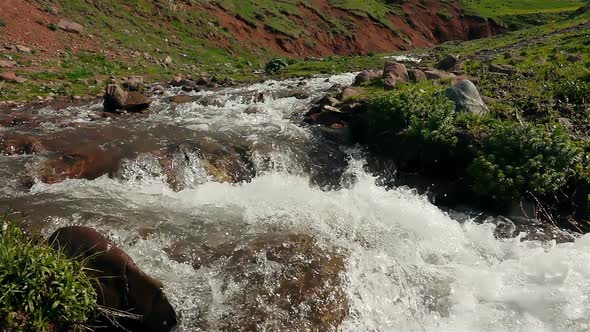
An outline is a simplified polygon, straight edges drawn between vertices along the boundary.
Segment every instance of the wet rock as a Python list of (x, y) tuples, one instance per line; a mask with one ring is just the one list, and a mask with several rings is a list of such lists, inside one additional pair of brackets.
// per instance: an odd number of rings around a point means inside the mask
[(342, 91), (342, 99), (344, 100), (353, 97), (361, 95), (365, 92), (364, 89), (357, 87), (344, 87)]
[(113, 175), (118, 169), (120, 164), (121, 158), (96, 148), (92, 151), (90, 150), (68, 153), (57, 153), (49, 157), (40, 167), (38, 175), (42, 182), (50, 184), (59, 183), (67, 179), (86, 179), (93, 180), (105, 174)]
[(379, 78), (380, 74), (378, 73), (379, 72), (366, 70), (361, 72), (355, 77), (355, 82), (354, 80), (353, 86), (358, 86), (364, 83), (369, 82), (375, 79)]
[(12, 68), (17, 66), (17, 63), (15, 61), (9, 60), (0, 60), (0, 68)]
[(449, 54), (444, 57), (437, 63), (436, 68), (436, 69), (444, 71), (450, 71), (455, 70), (460, 68), (461, 64), (461, 62), (458, 56), (451, 55)]
[(396, 84), (401, 83), (405, 83), (409, 82), (409, 78), (407, 69), (405, 65), (400, 63), (393, 62), (389, 62), (385, 64), (383, 74), (384, 83), (384, 87), (386, 90), (390, 90), (394, 88)]
[(419, 82), (424, 81), (428, 79), (426, 75), (422, 70), (418, 69), (409, 69), (408, 72), (408, 74), (410, 82), (416, 83)]
[(83, 26), (77, 23), (73, 22), (63, 19), (61, 19), (58, 24), (58, 27), (62, 30), (70, 33), (79, 34), (83, 32), (84, 28)]
[(13, 72), (2, 72), (4, 73), (0, 73), (0, 81), (3, 81), (13, 83), (23, 83), (27, 81), (25, 78), (18, 76)]
[(261, 107), (260, 107), (256, 105), (253, 105), (246, 108), (243, 113), (246, 114), (258, 114), (264, 111), (263, 110)]
[(151, 99), (137, 92), (129, 92), (115, 84), (111, 84), (107, 86), (103, 104), (105, 112), (115, 112), (119, 110), (124, 110), (130, 112), (139, 112), (148, 108), (151, 103)]
[(43, 150), (43, 147), (40, 141), (36, 138), (32, 136), (20, 136), (8, 137), (4, 136), (0, 138), (0, 153), (4, 155), (14, 155), (31, 154), (36, 153)]
[(566, 57), (566, 60), (569, 62), (575, 63), (576, 62), (582, 61), (583, 58), (582, 57), (580, 54), (571, 54)]
[(199, 98), (193, 96), (185, 95), (176, 95), (178, 96), (173, 96), (169, 98), (169, 101), (173, 103), (180, 104), (190, 103), (195, 101)]
[(137, 331), (142, 330), (155, 332), (164, 331), (170, 331), (177, 323), (176, 313), (163, 292), (163, 286), (160, 282), (141, 271), (127, 254), (100, 233), (90, 228), (79, 226), (72, 226), (59, 229), (50, 236), (48, 243), (54, 247), (64, 251), (67, 256), (84, 262), (98, 297), (97, 304), (110, 308), (138, 315), (137, 319), (127, 318), (123, 319), (117, 318), (115, 323), (103, 318), (102, 324), (112, 325), (116, 327), (120, 326), (128, 330)]
[(470, 80), (462, 80), (446, 90), (446, 96), (455, 103), (455, 112), (466, 112), (476, 114), (485, 114), (489, 112), (489, 110), (482, 100), (476, 86)]
[(326, 96), (324, 97), (318, 101), (318, 105), (323, 106), (328, 105), (334, 107), (341, 103), (340, 102), (339, 100), (331, 96)]
[(352, 145), (354, 142), (353, 138), (353, 134), (351, 128), (345, 124), (341, 123), (335, 123), (327, 127), (318, 127), (318, 129), (325, 138), (342, 145)]
[(343, 255), (321, 248), (311, 236), (299, 234), (270, 233), (255, 236), (238, 243), (230, 243), (213, 248), (209, 265), (221, 271), (221, 289), (234, 285), (240, 286), (224, 298), (224, 311), (222, 316), (220, 330), (225, 331), (243, 330), (254, 331), (264, 326), (266, 330), (279, 331), (336, 331), (349, 314), (348, 299), (343, 289), (344, 283), (342, 277), (345, 267)]
[(517, 69), (513, 66), (506, 64), (490, 64), (489, 67), (489, 71), (491, 72), (509, 75), (512, 75), (517, 73)]
[(23, 113), (12, 113), (8, 114), (0, 114), (0, 125), (4, 127), (9, 127), (28, 128), (37, 127), (39, 124), (39, 122), (36, 118), (29, 114)]

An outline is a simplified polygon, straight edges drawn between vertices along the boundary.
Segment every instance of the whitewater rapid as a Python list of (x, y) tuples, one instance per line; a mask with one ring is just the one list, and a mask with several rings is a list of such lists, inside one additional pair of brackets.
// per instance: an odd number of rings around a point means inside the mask
[[(44, 207), (48, 214), (47, 234), (59, 227), (71, 224), (89, 225), (109, 234), (146, 271), (162, 281), (167, 295), (181, 317), (177, 331), (198, 331), (204, 324), (214, 331), (226, 308), (225, 293), (215, 267), (197, 268), (172, 260), (164, 249), (181, 234), (190, 234), (193, 239), (216, 242), (272, 231), (312, 234), (322, 246), (345, 254), (344, 289), (349, 299), (350, 313), (340, 330), (348, 331), (590, 331), (590, 235), (583, 236), (571, 243), (520, 241), (524, 235), (511, 239), (495, 239), (493, 223), (458, 222), (409, 188), (386, 189), (375, 184), (377, 179), (365, 171), (365, 152), (358, 148), (342, 148), (349, 161), (338, 189), (326, 190), (313, 183), (301, 163), (304, 153), (300, 146), (313, 142), (311, 131), (293, 120), (292, 114), (304, 111), (309, 104), (335, 84), (351, 84), (354, 74), (345, 74), (329, 78), (316, 78), (305, 81), (303, 86), (311, 95), (306, 99), (271, 97), (274, 92), (296, 85), (301, 81), (266, 82), (250, 86), (196, 94), (217, 100), (213, 106), (194, 102), (171, 109), (162, 98), (178, 92), (170, 89), (155, 105), (156, 111), (144, 124), (166, 122), (206, 133), (225, 134), (253, 145), (257, 176), (249, 183), (233, 184), (213, 182), (196, 159), (186, 171), (186, 189), (173, 191), (150, 159), (129, 161), (117, 178), (101, 177), (95, 180), (69, 180), (53, 185), (36, 183), (30, 191), (10, 194), (13, 199)], [(263, 110), (255, 114), (243, 113), (252, 103)], [(263, 92), (270, 97), (257, 102), (251, 97)], [(72, 110), (84, 122), (84, 110)], [(147, 236), (136, 236), (143, 228), (151, 230)]]

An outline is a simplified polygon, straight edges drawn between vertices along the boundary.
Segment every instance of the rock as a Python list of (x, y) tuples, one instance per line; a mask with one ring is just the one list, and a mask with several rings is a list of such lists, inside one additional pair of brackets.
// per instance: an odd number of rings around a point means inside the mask
[(345, 99), (361, 95), (364, 93), (364, 89), (357, 87), (344, 87), (342, 91), (342, 99), (345, 100)]
[(452, 74), (445, 72), (437, 70), (426, 70), (424, 72), (427, 78), (427, 79), (431, 80), (448, 79), (452, 78), (453, 76)]
[(172, 58), (169, 56), (168, 56), (164, 59), (164, 63), (167, 65), (171, 65), (172, 63)]
[(16, 73), (12, 72), (2, 72), (4, 73), (0, 73), (0, 81), (4, 81), (14, 83), (23, 83), (27, 81), (25, 78), (17, 76)]
[(566, 60), (569, 62), (575, 63), (576, 62), (582, 61), (583, 58), (582, 57), (580, 54), (572, 54), (567, 56)]
[(480, 115), (488, 113), (489, 110), (482, 100), (476, 86), (470, 80), (462, 80), (457, 82), (454, 86), (447, 89), (445, 95), (455, 103), (455, 112), (466, 112)]
[(333, 107), (337, 106), (340, 102), (339, 100), (331, 96), (327, 95), (318, 101), (318, 104), (322, 106), (328, 105)]
[(131, 76), (123, 85), (127, 90), (132, 91), (143, 91), (144, 89), (144, 81), (142, 76)]
[(141, 316), (138, 320), (129, 318), (124, 319), (109, 317), (116, 320), (113, 324), (108, 319), (104, 319), (101, 323), (106, 324), (120, 325), (128, 330), (143, 330), (155, 332), (164, 331), (170, 331), (177, 323), (176, 313), (163, 292), (161, 282), (151, 277), (140, 270), (129, 256), (112, 242), (95, 230), (87, 227), (77, 226), (71, 226), (58, 229), (50, 236), (48, 243), (53, 247), (63, 251), (67, 256), (84, 262), (98, 297), (97, 303), (103, 306)]
[(175, 95), (177, 96), (170, 97), (169, 100), (170, 102), (178, 104), (182, 104), (194, 102), (197, 98), (192, 96), (186, 95)]
[(416, 69), (409, 69), (408, 72), (408, 74), (410, 82), (416, 83), (418, 82), (427, 80), (427, 76), (426, 75), (422, 70)]
[(0, 60), (0, 68), (12, 68), (17, 66), (17, 63), (15, 61), (9, 60)]
[(236, 243), (226, 243), (207, 249), (212, 252), (205, 265), (213, 265), (220, 273), (220, 289), (233, 288), (232, 292), (226, 292), (222, 300), (225, 311), (219, 321), (218, 331), (258, 331), (262, 326), (269, 331), (336, 331), (349, 314), (349, 305), (342, 277), (345, 267), (343, 255), (328, 249), (322, 249), (311, 236), (300, 234), (269, 233), (254, 236)]
[(449, 54), (444, 57), (437, 63), (436, 68), (436, 69), (444, 71), (450, 71), (458, 69), (461, 65), (461, 61), (460, 60), (457, 56), (451, 55)]
[(17, 45), (16, 48), (19, 51), (25, 53), (32, 53), (32, 49), (28, 47), (21, 45)]
[(366, 70), (361, 72), (357, 75), (353, 84), (353, 86), (358, 86), (362, 84), (373, 80), (379, 78), (379, 73), (374, 71), (373, 71)]
[(318, 128), (321, 133), (325, 138), (342, 145), (352, 145), (354, 142), (351, 128), (350, 127), (340, 123), (335, 123), (327, 127), (323, 126)]
[(118, 110), (124, 110), (130, 112), (139, 112), (148, 108), (151, 103), (151, 99), (137, 92), (128, 92), (116, 84), (109, 84), (106, 89), (106, 92), (104, 96), (104, 112), (115, 112)]
[(77, 23), (73, 22), (63, 19), (61, 19), (58, 24), (58, 27), (62, 30), (71, 33), (78, 34), (82, 33), (84, 29), (83, 26)]
[(384, 67), (383, 75), (384, 81), (384, 88), (387, 90), (392, 90), (397, 83), (405, 83), (409, 82), (409, 78), (407, 69), (405, 65), (400, 63), (392, 62), (387, 62)]
[(242, 112), (245, 114), (258, 114), (262, 112), (263, 110), (262, 108), (256, 105), (252, 105), (248, 107)]
[(505, 64), (490, 64), (489, 67), (489, 71), (492, 72), (510, 75), (517, 73), (517, 69), (513, 66)]
[(574, 126), (571, 121), (570, 119), (561, 117), (557, 119), (559, 124), (564, 128), (570, 131), (572, 131), (574, 130)]

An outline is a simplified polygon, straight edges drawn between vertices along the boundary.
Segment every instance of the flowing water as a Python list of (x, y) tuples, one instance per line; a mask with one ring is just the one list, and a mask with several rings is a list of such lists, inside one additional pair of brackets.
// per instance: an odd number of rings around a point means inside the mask
[[(1, 203), (27, 213), (44, 227), (46, 235), (60, 226), (75, 224), (90, 225), (110, 235), (146, 271), (162, 281), (167, 295), (181, 317), (177, 331), (222, 330), (241, 330), (239, 321), (228, 327), (225, 321), (234, 297), (245, 284), (236, 282), (229, 286), (223, 274), (223, 265), (218, 263), (198, 265), (174, 258), (169, 248), (180, 240), (214, 247), (229, 241), (237, 242), (264, 233), (305, 234), (313, 236), (319, 247), (345, 257), (340, 283), (349, 305), (348, 316), (338, 328), (345, 331), (590, 331), (590, 236), (584, 236), (571, 243), (521, 241), (521, 237), (499, 240), (494, 235), (494, 223), (459, 222), (408, 188), (384, 189), (365, 169), (365, 152), (358, 148), (337, 147), (317, 137), (313, 131), (299, 124), (300, 116), (312, 102), (334, 86), (351, 84), (354, 74), (345, 74), (331, 77), (255, 84), (251, 86), (196, 93), (194, 102), (174, 106), (165, 98), (178, 93), (172, 88), (158, 98), (149, 115), (97, 120), (101, 105), (90, 105), (58, 111), (47, 108), (37, 111), (35, 116), (61, 119), (42, 122), (37, 128), (0, 128), (3, 135), (15, 132), (64, 138), (62, 144), (79, 144), (84, 138), (78, 133), (105, 132), (107, 128), (118, 128), (129, 133), (100, 141), (102, 151), (124, 146), (134, 147), (183, 137), (198, 140), (214, 140), (221, 145), (246, 147), (255, 176), (237, 184), (219, 182), (207, 170), (203, 155), (198, 151), (184, 151), (177, 160), (176, 187), (171, 186), (153, 153), (139, 153), (124, 161), (117, 172), (94, 179), (71, 179), (51, 185), (36, 180), (29, 190), (19, 183), (20, 173), (35, 174), (46, 155), (17, 155), (1, 157), (2, 188)], [(283, 268), (265, 258), (251, 266), (272, 282), (275, 270)], [(259, 330), (284, 330), (267, 321)], [(302, 90), (305, 95), (289, 96), (288, 91)], [(60, 127), (60, 121), (76, 124)]]

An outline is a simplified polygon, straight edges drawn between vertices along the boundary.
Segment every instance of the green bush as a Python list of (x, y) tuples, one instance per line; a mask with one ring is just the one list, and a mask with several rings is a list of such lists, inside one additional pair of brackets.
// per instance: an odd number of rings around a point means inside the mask
[(58, 30), (58, 26), (54, 23), (50, 23), (48, 26), (49, 29), (53, 31), (57, 31)]
[(83, 325), (94, 311), (96, 302), (96, 295), (88, 278), (83, 271), (83, 264), (67, 259), (63, 253), (55, 251), (45, 244), (38, 244), (27, 238), (18, 227), (0, 217), (0, 331), (50, 331), (66, 329), (75, 325)]
[(265, 67), (265, 71), (269, 74), (275, 74), (281, 70), (282, 69), (288, 67), (288, 63), (283, 59), (279, 58), (275, 58), (267, 63)]
[(457, 144), (456, 129), (454, 123), (454, 103), (438, 92), (424, 92), (413, 90), (404, 92), (391, 92), (380, 94), (369, 100), (369, 136), (374, 137), (380, 137), (379, 141), (388, 136), (390, 140), (412, 139), (422, 143), (450, 146)]
[(476, 191), (490, 195), (501, 201), (505, 201), (530, 195), (542, 195), (550, 193), (564, 186), (569, 179), (576, 174), (576, 169), (581, 155), (579, 150), (566, 132), (560, 126), (550, 131), (542, 126), (526, 125), (522, 126), (511, 122), (503, 122), (498, 124), (484, 141), (481, 150), (476, 152), (476, 157), (468, 168), (468, 172), (473, 179)]
[(567, 102), (575, 104), (584, 104), (590, 101), (590, 82), (587, 82), (579, 80), (571, 80), (558, 83), (555, 87), (555, 95), (559, 100), (563, 102)]

